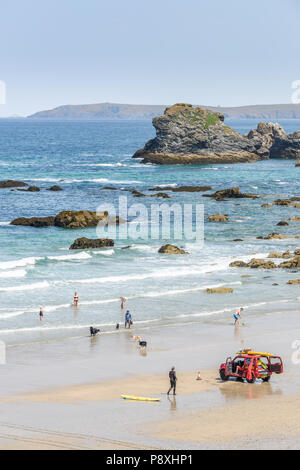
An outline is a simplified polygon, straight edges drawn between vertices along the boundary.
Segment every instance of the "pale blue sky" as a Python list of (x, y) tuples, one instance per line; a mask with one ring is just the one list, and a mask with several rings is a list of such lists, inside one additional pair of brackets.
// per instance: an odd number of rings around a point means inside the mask
[(107, 102), (154, 104), (169, 104), (180, 101), (210, 105), (232, 105), (291, 102), (291, 83), (300, 78), (299, 46), (300, 42), (300, 0), (206, 0), (59, 0), (10, 0), (1, 2), (0, 42), (1, 46), (0, 79), (5, 81), (7, 86), (7, 105), (0, 105), (0, 116), (16, 113), (24, 115), (64, 104), (75, 104)]

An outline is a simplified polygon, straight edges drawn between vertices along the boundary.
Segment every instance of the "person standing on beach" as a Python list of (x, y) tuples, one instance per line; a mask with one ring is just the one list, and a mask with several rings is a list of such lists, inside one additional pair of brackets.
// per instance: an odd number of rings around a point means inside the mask
[(76, 307), (77, 309), (78, 305), (79, 299), (77, 291), (76, 293), (75, 291), (73, 300), (74, 302), (74, 307)]
[(44, 310), (41, 306), (40, 309), (39, 315), (40, 319), (40, 323), (41, 322), (43, 321), (44, 311)]
[(121, 300), (121, 310), (124, 310), (126, 301), (127, 299), (126, 298), (121, 296), (120, 298)]
[(125, 329), (126, 329), (128, 325), (129, 330), (133, 322), (132, 321), (132, 316), (128, 309), (125, 315)]
[(235, 321), (234, 325), (236, 326), (240, 326), (241, 313), (243, 310), (243, 308), (241, 307), (238, 309), (237, 310), (233, 316), (234, 316)]
[(172, 367), (172, 368), (169, 373), (170, 385), (170, 387), (167, 393), (168, 396), (173, 388), (173, 395), (176, 395), (176, 386), (177, 378), (175, 368), (176, 367)]

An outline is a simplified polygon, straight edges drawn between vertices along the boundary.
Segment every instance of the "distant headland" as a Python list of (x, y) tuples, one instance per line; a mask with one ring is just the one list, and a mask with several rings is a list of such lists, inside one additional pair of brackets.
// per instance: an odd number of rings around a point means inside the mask
[[(70, 105), (60, 106), (50, 110), (41, 111), (29, 116), (30, 119), (79, 119), (102, 120), (150, 120), (164, 112), (166, 105), (141, 105), (110, 103), (102, 103), (98, 104)], [(300, 104), (275, 104), (273, 105), (254, 105), (235, 107), (226, 107), (200, 106), (203, 108), (222, 113), (226, 119), (254, 119), (267, 120), (290, 119), (300, 119)]]

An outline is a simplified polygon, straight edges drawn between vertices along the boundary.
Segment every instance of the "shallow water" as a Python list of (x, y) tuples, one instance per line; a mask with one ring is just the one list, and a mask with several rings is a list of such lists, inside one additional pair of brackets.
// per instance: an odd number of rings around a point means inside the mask
[[(155, 134), (150, 122), (128, 122), (0, 120), (0, 179), (17, 179), (41, 187), (41, 193), (27, 193), (2, 189), (0, 195), (0, 317), (1, 339), (11, 343), (84, 334), (91, 324), (100, 326), (105, 331), (113, 331), (116, 323), (123, 321), (119, 299), (122, 294), (129, 299), (127, 304), (134, 316), (134, 323), (141, 326), (164, 323), (177, 324), (196, 320), (211, 321), (231, 321), (233, 309), (240, 305), (245, 305), (245, 315), (264, 315), (272, 311), (297, 311), (299, 303), (299, 286), (287, 286), (286, 282), (300, 275), (279, 271), (242, 270), (227, 267), (234, 258), (247, 259), (265, 255), (271, 251), (282, 251), (299, 248), (298, 240), (268, 241), (255, 239), (259, 235), (265, 235), (274, 231), (291, 235), (299, 235), (299, 223), (292, 221), (288, 227), (275, 227), (280, 220), (300, 214), (299, 209), (284, 207), (261, 208), (261, 204), (274, 201), (278, 197), (299, 195), (299, 178), (295, 176), (295, 161), (267, 161), (251, 164), (191, 166), (187, 167), (143, 165), (131, 158), (132, 154)], [(83, 236), (96, 238), (96, 229), (68, 230), (53, 228), (40, 229), (9, 226), (9, 221), (20, 216), (40, 216), (55, 215), (61, 210), (95, 209), (103, 202), (117, 202), (120, 195), (127, 194), (129, 204), (142, 202), (148, 207), (159, 199), (150, 198), (137, 199), (123, 189), (137, 189), (142, 192), (156, 185), (211, 185), (214, 191), (239, 185), (243, 192), (251, 192), (262, 196), (256, 200), (247, 199), (218, 202), (202, 197), (202, 193), (170, 193), (172, 203), (203, 203), (205, 214), (224, 213), (229, 215), (230, 222), (226, 224), (205, 223), (205, 247), (199, 242), (175, 241), (189, 251), (189, 256), (171, 257), (158, 255), (158, 247), (170, 240), (119, 240), (113, 249), (71, 252), (67, 249), (75, 238)], [(204, 288), (224, 285), (234, 287), (234, 295), (215, 296), (204, 293)], [(243, 134), (256, 125), (256, 121), (230, 121), (227, 123)], [(300, 121), (285, 121), (281, 123), (289, 133), (300, 129)], [(80, 304), (77, 312), (71, 305), (74, 290), (79, 292)], [(53, 184), (59, 184), (65, 191), (56, 193), (45, 191)], [(45, 308), (44, 323), (40, 324), (38, 314), (40, 304)], [(101, 191), (107, 185), (116, 187), (118, 191)], [(231, 242), (237, 238), (243, 238), (243, 243)], [(241, 278), (245, 274), (251, 274), (250, 278)], [(131, 244), (131, 249), (120, 249)]]

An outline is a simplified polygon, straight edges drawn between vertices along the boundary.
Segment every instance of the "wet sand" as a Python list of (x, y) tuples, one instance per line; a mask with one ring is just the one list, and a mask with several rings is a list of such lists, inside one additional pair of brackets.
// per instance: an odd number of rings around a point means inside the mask
[[(137, 329), (133, 331), (148, 341), (147, 353), (141, 352), (129, 332), (101, 336), (91, 339), (87, 335), (62, 341), (40, 342), (7, 348), (7, 365), (1, 365), (2, 386), (0, 392), (0, 448), (31, 449), (81, 448), (86, 449), (141, 449), (262, 448), (299, 448), (300, 366), (291, 362), (292, 342), (300, 336), (299, 317), (297, 313), (245, 318), (246, 326), (237, 331), (230, 322), (197, 323), (176, 327)], [(272, 376), (270, 384), (241, 384), (234, 381), (222, 383), (218, 376), (218, 365), (242, 347), (253, 347), (282, 355), (284, 362), (284, 374)], [(167, 397), (168, 372), (172, 364), (176, 366), (178, 377), (177, 397)], [(122, 394), (160, 398), (160, 403), (134, 402), (120, 399)], [(195, 380), (200, 370), (202, 381)]]

